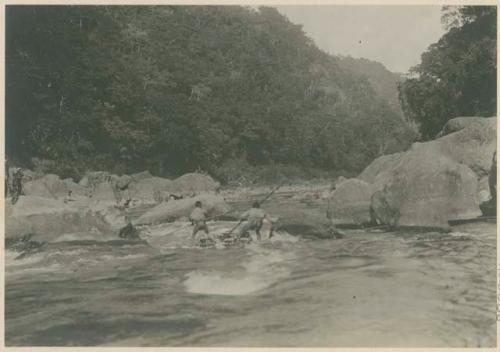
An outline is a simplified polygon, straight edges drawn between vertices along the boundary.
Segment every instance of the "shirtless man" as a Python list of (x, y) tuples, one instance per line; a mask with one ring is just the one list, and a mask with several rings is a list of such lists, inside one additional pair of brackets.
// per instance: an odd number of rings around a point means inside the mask
[(192, 234), (192, 240), (194, 241), (196, 235), (198, 231), (203, 230), (207, 236), (209, 233), (208, 228), (206, 224), (206, 218), (207, 220), (206, 214), (202, 207), (202, 203), (200, 201), (196, 201), (194, 210), (190, 214), (189, 218), (192, 222), (194, 226)]

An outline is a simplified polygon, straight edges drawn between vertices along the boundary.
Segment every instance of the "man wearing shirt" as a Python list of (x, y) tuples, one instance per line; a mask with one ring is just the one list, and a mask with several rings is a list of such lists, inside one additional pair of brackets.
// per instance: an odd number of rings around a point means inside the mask
[(242, 221), (247, 219), (247, 221), (242, 227), (237, 236), (238, 241), (242, 235), (251, 230), (255, 231), (258, 239), (260, 242), (261, 238), (260, 230), (262, 227), (264, 219), (267, 219), (272, 225), (272, 221), (268, 217), (264, 210), (260, 209), (260, 202), (254, 202), (251, 209), (243, 213), (240, 217)]

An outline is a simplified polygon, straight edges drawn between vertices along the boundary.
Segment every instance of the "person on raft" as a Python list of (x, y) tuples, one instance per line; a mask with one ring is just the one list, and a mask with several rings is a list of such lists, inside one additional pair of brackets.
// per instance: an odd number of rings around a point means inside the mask
[(251, 209), (243, 213), (240, 217), (241, 221), (247, 221), (241, 228), (237, 235), (237, 240), (241, 239), (241, 236), (245, 234), (251, 230), (255, 231), (258, 239), (260, 242), (261, 238), (260, 230), (262, 227), (264, 219), (268, 221), (271, 225), (271, 231), (269, 237), (272, 237), (273, 225), (272, 221), (270, 220), (265, 211), (260, 208), (260, 203), (256, 201), (253, 204)]
[(209, 231), (207, 226), (206, 223), (207, 216), (205, 211), (202, 207), (202, 205), (201, 201), (196, 201), (194, 210), (190, 214), (189, 218), (194, 226), (192, 234), (192, 240), (194, 241), (195, 238), (198, 231), (203, 230), (207, 236), (209, 235)]

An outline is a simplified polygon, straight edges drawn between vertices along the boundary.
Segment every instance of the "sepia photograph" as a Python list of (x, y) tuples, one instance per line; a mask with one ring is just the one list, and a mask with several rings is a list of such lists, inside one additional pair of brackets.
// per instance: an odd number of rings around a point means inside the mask
[(4, 252), (4, 347), (143, 347), (394, 348), (497, 348), (497, 225), (496, 221), (497, 77), (497, 7), (494, 2), (481, 5), (415, 4), (242, 4), (67, 4), (46, 2), (2, 4), (4, 22)]

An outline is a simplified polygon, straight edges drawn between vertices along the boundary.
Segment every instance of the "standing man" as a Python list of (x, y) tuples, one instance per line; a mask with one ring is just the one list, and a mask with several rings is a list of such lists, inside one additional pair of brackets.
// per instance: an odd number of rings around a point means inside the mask
[(492, 161), (492, 165), (490, 170), (489, 177), (488, 182), (489, 180), (489, 185), (491, 196), (492, 202), (496, 203), (497, 190), (496, 189), (496, 173), (497, 175), (496, 166), (496, 150), (493, 155)]
[(264, 219), (266, 219), (271, 225), (271, 232), (269, 237), (272, 237), (272, 228), (273, 224), (265, 212), (265, 211), (260, 208), (260, 203), (256, 201), (253, 204), (251, 209), (245, 212), (241, 216), (241, 221), (247, 221), (242, 227), (237, 236), (238, 241), (241, 236), (250, 230), (255, 230), (256, 234), (259, 241), (261, 240), (260, 230), (262, 227)]
[(22, 182), (24, 175), (24, 174), (21, 168), (18, 168), (13, 175), (13, 182), (12, 189), (13, 187), (12, 198), (12, 204), (15, 204), (19, 198), (19, 196), (23, 194), (22, 186), (23, 188)]
[(7, 197), (8, 194), (10, 194), (10, 188), (9, 190), (10, 185), (9, 174), (9, 162), (7, 157), (6, 156), (5, 163), (5, 182), (4, 197)]
[(196, 201), (194, 210), (191, 213), (189, 217), (194, 226), (192, 234), (192, 240), (194, 241), (196, 235), (198, 231), (203, 230), (207, 236), (209, 235), (208, 226), (207, 228), (206, 222), (207, 218), (205, 210), (203, 210), (201, 201)]
[(111, 180), (113, 192), (118, 206), (124, 199), (124, 208), (128, 207), (131, 201), (130, 191), (129, 187), (133, 179), (127, 175), (123, 175), (118, 177)]

